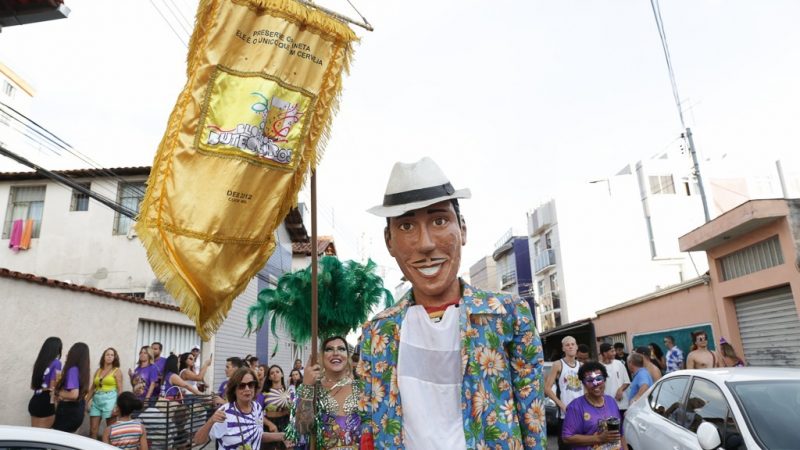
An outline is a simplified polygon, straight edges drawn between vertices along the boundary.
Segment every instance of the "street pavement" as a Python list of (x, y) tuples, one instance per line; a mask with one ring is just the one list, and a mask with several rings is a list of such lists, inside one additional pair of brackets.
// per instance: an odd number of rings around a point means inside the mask
[(548, 437), (546, 450), (558, 450), (558, 439), (556, 434), (548, 429)]

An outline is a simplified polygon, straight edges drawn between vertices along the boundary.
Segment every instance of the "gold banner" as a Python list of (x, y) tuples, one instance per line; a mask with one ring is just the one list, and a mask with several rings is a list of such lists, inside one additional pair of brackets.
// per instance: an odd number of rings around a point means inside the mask
[(347, 70), (356, 36), (344, 23), (292, 0), (201, 0), (189, 49), (186, 84), (169, 119), (167, 129), (156, 154), (136, 228), (157, 276), (195, 324), (201, 337), (206, 340), (221, 325), (234, 299), (265, 264), (275, 248), (274, 232), (294, 204), (309, 167), (319, 161), (341, 88), (341, 74)]

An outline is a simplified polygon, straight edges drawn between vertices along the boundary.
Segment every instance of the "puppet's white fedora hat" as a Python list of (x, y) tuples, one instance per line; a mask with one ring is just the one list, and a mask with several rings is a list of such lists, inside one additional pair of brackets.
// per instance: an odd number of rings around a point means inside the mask
[(368, 212), (381, 217), (396, 217), (417, 209), (450, 199), (467, 199), (471, 197), (470, 189), (454, 189), (448, 178), (434, 161), (426, 156), (418, 161), (411, 163), (396, 163), (393, 167), (385, 192), (383, 203), (368, 209)]

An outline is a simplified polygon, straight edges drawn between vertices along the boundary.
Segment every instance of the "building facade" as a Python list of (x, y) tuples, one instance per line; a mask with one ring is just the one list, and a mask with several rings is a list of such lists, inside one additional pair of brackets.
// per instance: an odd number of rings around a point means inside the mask
[(499, 282), (499, 292), (509, 293), (516, 297), (524, 299), (533, 309), (534, 299), (532, 284), (531, 267), (528, 238), (524, 236), (514, 236), (509, 232), (504, 238), (500, 240), (491, 258), (495, 261), (497, 278)]
[(500, 283), (500, 278), (498, 277), (496, 263), (494, 259), (490, 256), (485, 256), (472, 265), (469, 270), (470, 285), (476, 288), (492, 292), (498, 292), (501, 290)]
[[(176, 308), (176, 302), (165, 290), (148, 263), (146, 253), (133, 228), (133, 220), (118, 213), (86, 195), (31, 172), (0, 173), (0, 199), (8, 199), (6, 204), (0, 204), (0, 217), (4, 218), (0, 244), (5, 249), (0, 254), (0, 267), (63, 282), (130, 296)], [(281, 275), (291, 269), (293, 239), (297, 239), (296, 226), (288, 227), (286, 223), (303, 219), (294, 211), (276, 231), (276, 248), (269, 261), (234, 302), (227, 318), (212, 340), (201, 344), (203, 355), (214, 355), (213, 374), (207, 375), (207, 382), (217, 384), (224, 376), (225, 359), (234, 356), (257, 355), (262, 363), (277, 361), (286, 364), (308, 353), (307, 347), (295, 346), (281, 326), (276, 330), (277, 340), (269, 328), (269, 323), (256, 333), (247, 334), (246, 315), (261, 289), (276, 285)], [(150, 167), (72, 170), (58, 172), (89, 189), (137, 212), (143, 198)], [(30, 239), (25, 242), (15, 242), (14, 227), (29, 228)], [(155, 325), (148, 331), (154, 340), (162, 340), (159, 336), (169, 333)], [(191, 346), (177, 346), (164, 349), (178, 353), (189, 351)], [(107, 314), (105, 310), (92, 310), (89, 314)], [(288, 347), (275, 346), (276, 342), (291, 343)], [(193, 333), (192, 343), (200, 343), (199, 337)]]
[(709, 271), (704, 276), (597, 311), (597, 317), (593, 320), (598, 341), (624, 342), (628, 348), (655, 342), (660, 345), (666, 335), (675, 336), (677, 344), (686, 354), (691, 344), (691, 331), (705, 330), (709, 337), (709, 348), (715, 348), (723, 337), (750, 366), (800, 366), (800, 206), (800, 199), (759, 199), (749, 201), (680, 237), (679, 244), (682, 251), (705, 252)]

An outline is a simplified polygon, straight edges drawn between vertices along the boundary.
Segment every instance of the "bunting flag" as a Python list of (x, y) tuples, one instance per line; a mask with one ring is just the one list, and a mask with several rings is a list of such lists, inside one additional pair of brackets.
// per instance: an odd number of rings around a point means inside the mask
[(220, 326), (235, 299), (267, 261), (275, 246), (274, 232), (295, 202), (309, 167), (314, 167), (321, 157), (341, 89), (342, 73), (348, 70), (356, 35), (342, 21), (293, 0), (200, 0), (188, 56), (186, 85), (178, 98), (156, 155), (135, 229), (145, 247), (154, 272), (185, 313), (195, 322), (199, 336), (207, 340)]

